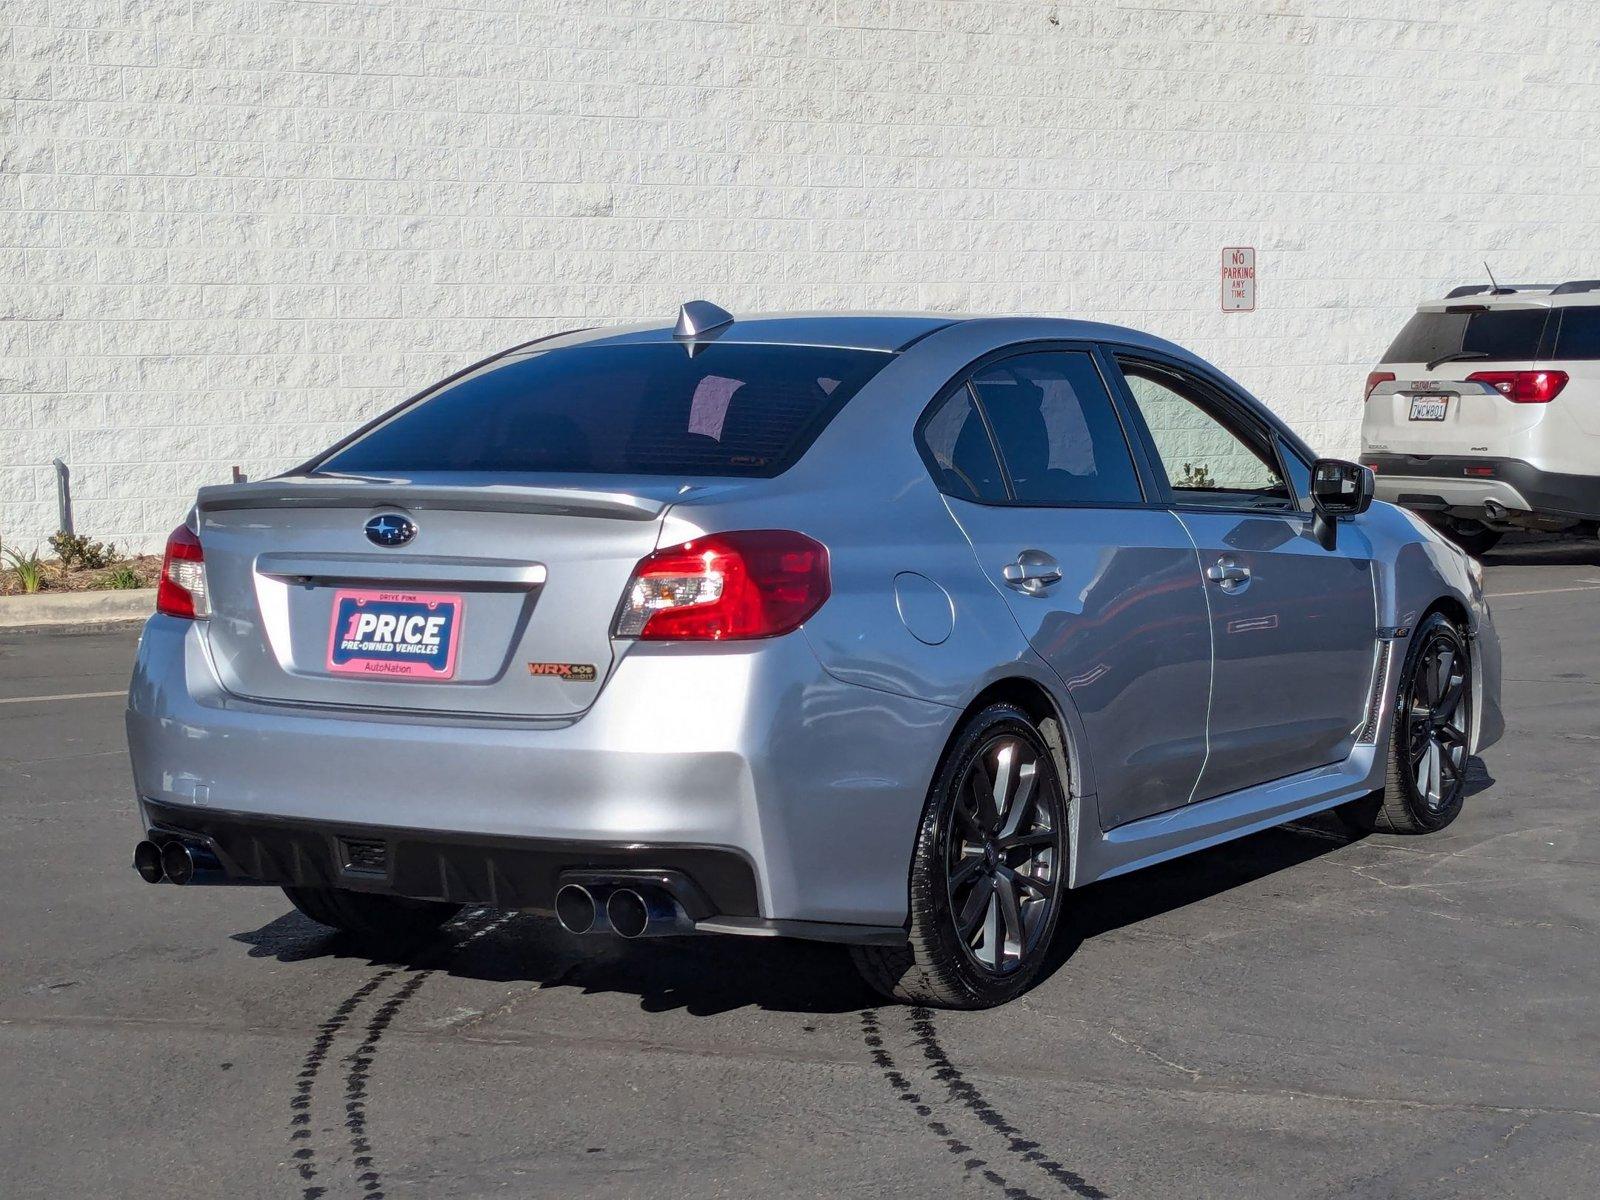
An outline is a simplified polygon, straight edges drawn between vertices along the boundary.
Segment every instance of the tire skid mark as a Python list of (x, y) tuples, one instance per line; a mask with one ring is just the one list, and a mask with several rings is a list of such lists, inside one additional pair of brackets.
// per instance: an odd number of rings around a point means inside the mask
[(956, 1101), (1004, 1139), (1009, 1152), (1040, 1170), (1065, 1190), (1086, 1200), (1107, 1200), (1107, 1194), (1039, 1149), (1039, 1143), (1028, 1138), (985, 1098), (976, 1086), (969, 1082), (949, 1058), (938, 1039), (932, 1010), (919, 1006), (909, 1009), (909, 1026), (931, 1069), (933, 1076), (943, 1084), (952, 1100)]
[[(344, 1124), (348, 1134), (353, 1166), (365, 1200), (384, 1200), (383, 1186), (368, 1130), (366, 1102), (368, 1081), (380, 1041), (395, 1018), (428, 979), (474, 943), (507, 923), (517, 914), (505, 912), (439, 952), (428, 967), (383, 967), (353, 992), (318, 1029), (318, 1034), (301, 1067), (291, 1105), (291, 1141), (307, 1143), (293, 1151), (296, 1168), (304, 1184), (301, 1200), (320, 1200), (328, 1189), (316, 1182), (319, 1176), (311, 1130), (313, 1086), (335, 1041), (357, 1010), (380, 986), (409, 969), (413, 972), (368, 1019), (359, 1046), (342, 1060), (345, 1067)], [(477, 909), (462, 915), (457, 922), (482, 918), (488, 910)]]
[(930, 1131), (940, 1138), (949, 1152), (963, 1157), (962, 1164), (967, 1171), (978, 1173), (981, 1178), (997, 1187), (1008, 1200), (1042, 1200), (1024, 1188), (1012, 1185), (983, 1159), (974, 1155), (973, 1148), (965, 1143), (943, 1122), (935, 1118), (933, 1109), (913, 1088), (885, 1046), (877, 1010), (867, 1008), (860, 1017), (863, 1037), (872, 1059), (899, 1100), (911, 1106)]
[(317, 1184), (318, 1172), (311, 1128), (313, 1087), (335, 1039), (362, 1003), (397, 970), (383, 969), (363, 983), (335, 1008), (332, 1014), (318, 1026), (318, 1033), (302, 1062), (290, 1106), (290, 1139), (293, 1146), (292, 1161), (303, 1184), (302, 1200), (317, 1200), (325, 1194), (326, 1188)]
[(381, 1178), (368, 1134), (366, 1107), (367, 1081), (379, 1042), (397, 1014), (434, 972), (424, 969), (405, 981), (374, 1013), (367, 1024), (363, 1041), (344, 1061), (347, 1067), (345, 1086), (345, 1120), (356, 1178), (369, 1200), (380, 1200), (384, 1195)]

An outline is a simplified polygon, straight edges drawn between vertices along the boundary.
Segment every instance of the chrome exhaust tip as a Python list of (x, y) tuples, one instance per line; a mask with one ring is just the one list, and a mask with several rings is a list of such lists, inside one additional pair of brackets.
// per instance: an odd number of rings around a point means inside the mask
[(249, 881), (231, 878), (216, 855), (205, 845), (173, 839), (160, 848), (160, 864), (167, 879), (180, 886), (192, 884), (217, 885)]
[(165, 876), (173, 883), (182, 886), (192, 882), (196, 873), (196, 864), (188, 846), (179, 841), (170, 841), (160, 851), (160, 861)]
[(664, 891), (653, 888), (637, 889), (623, 887), (613, 891), (606, 901), (606, 916), (613, 930), (620, 936), (629, 939), (644, 936), (658, 936), (693, 932), (693, 924), (673, 897)]
[(565, 884), (558, 890), (555, 900), (555, 910), (558, 921), (565, 930), (574, 934), (585, 934), (594, 930), (599, 910), (595, 898), (588, 888), (578, 884)]
[(149, 840), (143, 840), (136, 844), (133, 856), (133, 867), (146, 883), (156, 884), (166, 878), (162, 860), (162, 850), (157, 844)]
[(619, 936), (632, 939), (641, 936), (649, 926), (650, 914), (644, 898), (636, 891), (626, 888), (618, 888), (606, 901), (606, 913), (612, 927)]

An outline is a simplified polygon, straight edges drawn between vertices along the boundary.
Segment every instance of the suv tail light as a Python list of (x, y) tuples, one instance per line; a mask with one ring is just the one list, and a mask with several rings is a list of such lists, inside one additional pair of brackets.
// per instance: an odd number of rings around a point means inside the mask
[(1374, 371), (1367, 374), (1364, 396), (1364, 400), (1369, 400), (1376, 387), (1382, 383), (1394, 381), (1396, 377), (1395, 373)]
[(1490, 384), (1514, 403), (1540, 404), (1551, 402), (1561, 391), (1569, 380), (1567, 372), (1551, 370), (1525, 370), (1521, 371), (1483, 371), (1470, 374), (1467, 380)]
[(203, 551), (198, 537), (185, 526), (180, 526), (168, 536), (156, 602), (157, 611), (167, 615), (186, 618), (201, 618), (209, 615), (207, 585)]
[(772, 637), (792, 631), (814, 614), (831, 594), (827, 549), (801, 533), (779, 530), (758, 530), (713, 534), (651, 553), (636, 566), (614, 628), (615, 636), (653, 640), (734, 640)]

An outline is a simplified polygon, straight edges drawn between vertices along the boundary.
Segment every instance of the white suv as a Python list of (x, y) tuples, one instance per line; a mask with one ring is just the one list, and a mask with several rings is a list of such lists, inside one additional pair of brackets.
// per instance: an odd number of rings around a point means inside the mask
[(1376, 472), (1377, 497), (1417, 511), (1470, 553), (1482, 554), (1510, 529), (1575, 530), (1593, 535), (1600, 527), (1600, 279), (1553, 284), (1456, 287), (1441, 301), (1421, 304), (1367, 380), (1360, 460)]

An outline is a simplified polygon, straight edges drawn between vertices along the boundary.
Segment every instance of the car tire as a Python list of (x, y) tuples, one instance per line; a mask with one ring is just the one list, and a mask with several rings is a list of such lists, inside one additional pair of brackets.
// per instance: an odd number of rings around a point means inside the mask
[(360, 892), (330, 887), (284, 887), (283, 891), (296, 909), (313, 921), (345, 933), (363, 942), (387, 945), (405, 945), (418, 943), (435, 934), (440, 927), (459, 913), (461, 905)]
[(1435, 523), (1434, 527), (1450, 541), (1469, 555), (1478, 558), (1493, 549), (1503, 537), (1503, 533), (1480, 522), (1461, 518), (1449, 518)]
[(908, 942), (900, 947), (851, 947), (852, 956), (865, 981), (886, 997), (907, 1003), (954, 1009), (980, 1009), (1005, 1003), (1033, 985), (1045, 963), (1059, 919), (1067, 880), (1068, 808), (1059, 728), (1052, 721), (1037, 727), (1023, 710), (1009, 704), (992, 704), (971, 717), (956, 736), (934, 781), (917, 833), (910, 871)]
[(1387, 753), (1388, 771), (1383, 790), (1340, 807), (1337, 814), (1357, 833), (1383, 832), (1399, 834), (1431, 833), (1446, 827), (1458, 817), (1464, 803), (1472, 713), (1472, 665), (1469, 642), (1460, 629), (1441, 613), (1433, 613), (1423, 621), (1411, 639), (1397, 689)]

